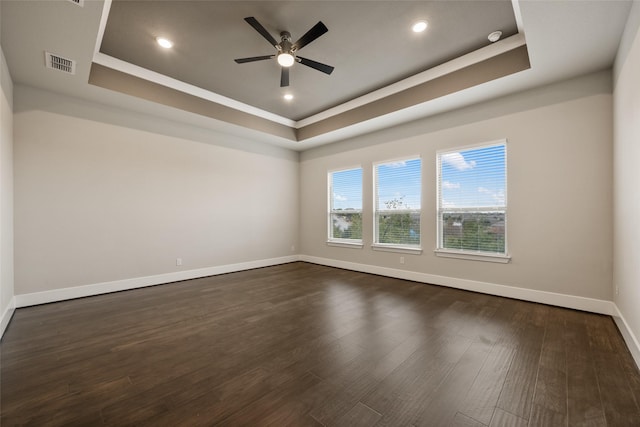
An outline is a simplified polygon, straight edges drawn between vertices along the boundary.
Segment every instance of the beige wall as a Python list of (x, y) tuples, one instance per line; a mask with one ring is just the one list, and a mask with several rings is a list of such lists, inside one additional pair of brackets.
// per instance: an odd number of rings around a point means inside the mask
[[(301, 252), (305, 255), (442, 276), (605, 300), (612, 300), (612, 218), (611, 197), (612, 175), (612, 118), (611, 73), (604, 72), (534, 90), (356, 139), (304, 152), (301, 157)], [(513, 260), (508, 264), (502, 264), (435, 257), (434, 252), (436, 241), (436, 151), (495, 140), (508, 139), (508, 247)], [(412, 255), (373, 251), (370, 247), (373, 238), (372, 213), (372, 163), (417, 154), (423, 158), (422, 255)], [(328, 247), (326, 243), (327, 170), (356, 165), (363, 166), (364, 184), (364, 249)], [(400, 264), (400, 256), (405, 257), (405, 265)]]
[[(614, 94), (614, 249), (614, 300), (637, 342), (640, 335), (640, 177), (640, 82), (640, 33), (637, 29), (640, 18), (640, 4), (634, 3), (616, 64), (616, 82)], [(635, 347), (636, 359), (640, 365), (640, 348)]]
[[(31, 88), (16, 86), (14, 125), (15, 149), (15, 286), (17, 295), (97, 283), (292, 255), (298, 239), (298, 154), (287, 150), (261, 147), (259, 142), (249, 142), (209, 131), (194, 135), (196, 130), (134, 113), (124, 112)], [(176, 266), (176, 258), (182, 258), (183, 266)], [(248, 149), (233, 149), (234, 144)], [(144, 130), (156, 128), (167, 132)]]
[(13, 258), (13, 117), (12, 113), (13, 103), (13, 86), (2, 50), (0, 50), (0, 84), (2, 92), (0, 98), (0, 130), (0, 337), (9, 319), (10, 313), (6, 311), (10, 306), (14, 295)]

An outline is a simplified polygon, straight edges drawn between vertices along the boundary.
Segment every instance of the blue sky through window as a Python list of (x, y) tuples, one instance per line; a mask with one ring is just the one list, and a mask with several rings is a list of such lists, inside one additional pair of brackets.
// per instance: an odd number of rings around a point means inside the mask
[(441, 166), (441, 208), (470, 207), (496, 207), (505, 205), (506, 157), (506, 146), (503, 144), (440, 154)]
[(333, 210), (342, 209), (351, 209), (362, 210), (362, 168), (332, 172)]
[(378, 184), (377, 194), (378, 198), (378, 210), (388, 210), (386, 202), (394, 200), (401, 200), (403, 203), (401, 209), (421, 209), (421, 159), (412, 159), (403, 161), (391, 162), (377, 165), (376, 169)]

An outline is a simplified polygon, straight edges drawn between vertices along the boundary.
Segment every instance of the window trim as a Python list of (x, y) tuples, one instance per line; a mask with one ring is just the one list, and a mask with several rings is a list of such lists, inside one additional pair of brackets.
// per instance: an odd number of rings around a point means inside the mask
[[(435, 255), (440, 257), (503, 263), (508, 263), (511, 259), (508, 248), (508, 140), (504, 138), (497, 140), (438, 150), (436, 152), (436, 244)], [(505, 160), (504, 158), (505, 180), (504, 190), (505, 200), (504, 207), (500, 206), (468, 207), (451, 209), (449, 208), (441, 208), (441, 179), (442, 155), (445, 154), (484, 148), (496, 147), (502, 145), (505, 147)], [(443, 248), (443, 233), (441, 215), (447, 212), (504, 212), (504, 253), (499, 253), (459, 249)]]
[(512, 257), (508, 254), (495, 254), (487, 252), (463, 250), (443, 249), (436, 249), (434, 252), (436, 256), (446, 258), (451, 258), (469, 260), (481, 261), (499, 263), (509, 263)]
[[(335, 238), (332, 236), (333, 224), (330, 216), (334, 213), (332, 208), (333, 190), (333, 173), (350, 171), (360, 169), (362, 177), (360, 189), (362, 198), (363, 194), (364, 184), (364, 170), (362, 165), (355, 165), (346, 167), (331, 169), (327, 171), (327, 214), (326, 218), (327, 224), (327, 246), (344, 247), (350, 247), (348, 248), (358, 247), (363, 248), (363, 239), (351, 239)], [(363, 202), (360, 209), (351, 211), (353, 213), (359, 213), (362, 218), (363, 210)]]
[(357, 249), (363, 249), (364, 245), (361, 240), (359, 241), (355, 239), (333, 239), (331, 240), (327, 240), (326, 244), (328, 246), (348, 248)]
[[(422, 253), (422, 210), (424, 184), (423, 180), (424, 174), (424, 162), (420, 154), (406, 156), (389, 159), (372, 163), (373, 185), (373, 242), (371, 246), (372, 250), (413, 254), (418, 254)], [(378, 211), (383, 212), (389, 211), (395, 213), (400, 213), (405, 212), (409, 213), (419, 211), (420, 225), (420, 242), (418, 245), (396, 244), (382, 243), (378, 242), (378, 223), (377, 219), (378, 195), (378, 179), (377, 166), (391, 163), (412, 160), (420, 160), (420, 209), (386, 210)]]
[(389, 252), (401, 253), (408, 254), (421, 254), (424, 250), (420, 247), (412, 246), (407, 246), (396, 244), (375, 243), (371, 245), (372, 250), (376, 251)]

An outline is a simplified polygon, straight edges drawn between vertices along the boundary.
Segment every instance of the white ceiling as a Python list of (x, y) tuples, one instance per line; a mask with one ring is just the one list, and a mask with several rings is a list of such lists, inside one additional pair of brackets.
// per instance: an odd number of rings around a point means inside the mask
[[(232, 124), (217, 119), (182, 111), (88, 84), (91, 64), (95, 59), (103, 17), (104, 5), (102, 1), (85, 0), (83, 8), (67, 0), (39, 1), (4, 1), (0, 2), (2, 45), (14, 83), (33, 86), (96, 102), (145, 113), (199, 127), (228, 133), (300, 151), (316, 146), (329, 143), (530, 88), (611, 67), (617, 50), (631, 4), (631, 1), (519, 1), (514, 3), (515, 14), (520, 27), (520, 34), (498, 43), (513, 43), (514, 38), (526, 39), (531, 68), (508, 76), (339, 129), (299, 142)], [(314, 3), (314, 18), (304, 14), (297, 25), (304, 31), (321, 18), (329, 28), (329, 33), (316, 41), (317, 49), (310, 45), (306, 57), (349, 69), (349, 53), (338, 49), (325, 51), (326, 44), (335, 44), (328, 34), (341, 34), (337, 24), (331, 25), (329, 13), (317, 18), (325, 7), (330, 9), (330, 2), (295, 2), (300, 3)], [(267, 42), (246, 23), (241, 20), (232, 26), (247, 47), (233, 57), (270, 54), (252, 50), (263, 43), (269, 49)], [(72, 76), (44, 68), (44, 50), (77, 60), (77, 73)], [(364, 43), (356, 52), (363, 57), (381, 55), (375, 43)], [(370, 1), (351, 2), (350, 18), (360, 22), (365, 14), (355, 6), (365, 7)], [(389, 83), (420, 70), (420, 66), (411, 63), (412, 71), (403, 70), (384, 82)], [(248, 80), (254, 64), (232, 65), (242, 68), (242, 80)], [(363, 92), (381, 86), (379, 82), (339, 99), (346, 100)], [(260, 78), (277, 83), (279, 79), (277, 68), (273, 76), (263, 71)], [(310, 69), (305, 69), (309, 78), (333, 78)], [(335, 105), (335, 100), (324, 100), (313, 112)], [(299, 81), (307, 90), (314, 84), (301, 76)], [(264, 18), (263, 26), (272, 25), (275, 33), (278, 24), (269, 24), (271, 18)], [(296, 88), (296, 78), (292, 73), (292, 89)], [(411, 3), (414, 7), (428, 2), (396, 2)], [(454, 8), (457, 2), (440, 2)], [(407, 21), (411, 11), (402, 16)], [(247, 9), (233, 13), (242, 15)], [(374, 33), (385, 30), (371, 28)], [(252, 102), (248, 97), (240, 102)], [(259, 104), (260, 109), (270, 108)], [(398, 21), (390, 19), (397, 26)], [(190, 3), (182, 2), (185, 7)]]

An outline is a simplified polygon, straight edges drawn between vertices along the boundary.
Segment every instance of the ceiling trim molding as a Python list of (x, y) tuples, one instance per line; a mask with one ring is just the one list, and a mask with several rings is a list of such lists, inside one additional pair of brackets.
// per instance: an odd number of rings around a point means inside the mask
[(525, 32), (524, 33), (524, 28), (521, 10), (520, 5), (520, 0), (511, 0), (517, 27), (518, 31), (518, 33), (524, 36)]
[(99, 26), (93, 53), (93, 58), (98, 53), (99, 53), (102, 42), (104, 35), (109, 14), (112, 2), (112, 0), (105, 0), (103, 4), (103, 8), (101, 14)]
[(195, 96), (226, 107), (280, 124), (294, 128), (296, 124), (295, 121), (240, 102), (167, 76), (138, 66), (121, 60), (99, 52), (94, 54), (93, 63), (101, 65), (148, 81), (191, 95)]
[(502, 54), (524, 45), (525, 41), (524, 36), (519, 33), (508, 38), (479, 49), (417, 74), (357, 98), (304, 119), (297, 121), (295, 127), (299, 129), (341, 114), (348, 111), (396, 94), (467, 67), (477, 63)]
[(335, 116), (308, 125), (297, 130), (297, 140), (302, 141), (379, 117), (400, 112), (405, 109), (503, 77), (529, 69), (530, 64), (527, 46), (523, 44), (508, 51), (481, 61), (473, 63), (465, 67), (403, 90)]
[(285, 139), (289, 141), (296, 141), (295, 129), (290, 126), (285, 125), (205, 99), (137, 76), (96, 63), (92, 63), (88, 83), (100, 87), (133, 96), (160, 104), (176, 108), (203, 116), (251, 129)]
[(104, 54), (103, 63), (94, 62), (91, 67), (89, 83), (98, 86), (229, 123), (262, 132), (291, 141), (300, 142), (386, 116), (391, 116), (409, 108), (530, 68), (530, 64), (527, 47), (523, 42), (523, 37), (512, 36), (498, 49), (491, 49), (492, 45), (451, 61), (452, 65), (437, 67), (424, 73), (429, 74), (431, 78), (421, 83), (407, 85), (405, 89), (400, 91), (395, 90), (384, 96), (300, 127), (276, 122), (242, 110), (225, 105), (202, 96), (195, 95), (163, 83), (163, 79), (174, 80), (158, 73), (158, 82), (110, 66), (110, 59), (118, 60)]

